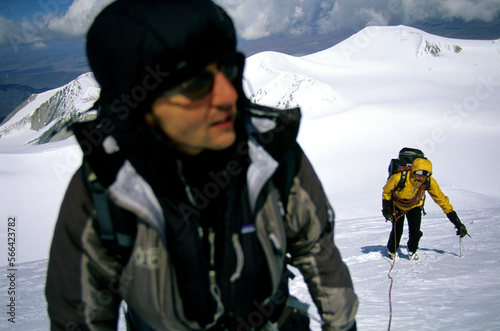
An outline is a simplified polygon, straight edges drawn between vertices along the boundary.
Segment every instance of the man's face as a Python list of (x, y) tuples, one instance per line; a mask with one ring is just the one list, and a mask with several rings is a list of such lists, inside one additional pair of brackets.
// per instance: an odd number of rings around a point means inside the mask
[(426, 171), (421, 170), (417, 170), (419, 171), (414, 172), (415, 179), (418, 181), (422, 182), (426, 180), (430, 175), (430, 173)]
[(205, 68), (205, 72), (213, 74), (213, 86), (207, 95), (199, 99), (193, 100), (181, 93), (176, 93), (156, 99), (152, 106), (152, 112), (146, 115), (146, 120), (150, 125), (159, 127), (169, 137), (175, 148), (182, 152), (192, 155), (198, 154), (205, 149), (222, 150), (231, 146), (236, 141), (236, 134), (234, 124), (237, 112), (236, 103), (238, 95), (233, 85), (226, 75), (220, 71), (217, 64), (210, 64)]
[(426, 176), (416, 175), (415, 176), (416, 180), (422, 182), (428, 178)]

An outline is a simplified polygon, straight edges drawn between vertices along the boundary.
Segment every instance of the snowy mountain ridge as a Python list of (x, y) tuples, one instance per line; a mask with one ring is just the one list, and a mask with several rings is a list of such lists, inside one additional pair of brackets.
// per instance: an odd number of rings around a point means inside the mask
[[(500, 39), (490, 41), (458, 40), (432, 35), (414, 28), (403, 26), (394, 27), (368, 27), (349, 38), (330, 48), (310, 55), (295, 57), (274, 52), (262, 52), (247, 59), (247, 72), (252, 78), (252, 84), (246, 84), (246, 91), (252, 101), (283, 109), (299, 106), (303, 108), (310, 104), (306, 99), (315, 98), (320, 102), (314, 104), (318, 113), (318, 108), (331, 109), (333, 104), (336, 110), (343, 111), (345, 107), (349, 108), (353, 104), (343, 98), (335, 86), (344, 84), (333, 81), (331, 77), (338, 77), (340, 82), (342, 78), (355, 74), (353, 69), (366, 68), (369, 74), (375, 70), (377, 75), (395, 73), (395, 68), (403, 65), (403, 72), (407, 74), (409, 81), (415, 73), (431, 72), (442, 67), (450, 73), (456, 70), (457, 62), (464, 65), (460, 70), (475, 71), (474, 66), (484, 66), (489, 58), (498, 58), (500, 50)], [(462, 72), (455, 72), (458, 76)], [(253, 86), (259, 86), (258, 90)]]
[[(258, 80), (255, 74), (251, 73), (253, 79), (250, 85), (246, 79), (246, 91), (252, 101), (279, 108), (286, 109), (300, 106), (304, 109), (308, 103), (304, 98), (317, 100), (315, 107), (341, 110), (352, 105), (341, 97), (328, 77), (330, 73), (334, 75), (349, 69), (351, 61), (356, 61), (357, 66), (365, 64), (369, 66), (380, 59), (399, 58), (403, 57), (411, 61), (411, 54), (415, 54), (413, 63), (418, 66), (423, 64), (430, 72), (436, 64), (442, 64), (444, 60), (452, 63), (462, 52), (469, 53), (478, 44), (483, 52), (487, 42), (451, 39), (432, 35), (417, 29), (404, 26), (395, 27), (367, 27), (348, 39), (324, 51), (301, 57), (295, 57), (275, 52), (262, 52), (247, 59), (247, 68), (260, 72)], [(98, 98), (100, 89), (92, 73), (86, 73), (64, 86), (37, 95), (33, 95), (11, 113), (0, 126), (0, 139), (21, 134), (26, 135), (26, 141), (21, 144), (41, 144), (66, 139), (69, 134), (63, 128), (68, 122), (85, 120), (85, 116), (94, 116), (85, 113)], [(499, 52), (500, 39), (491, 41), (491, 50)], [(390, 65), (397, 65), (397, 61), (385, 61)], [(256, 91), (253, 86), (260, 86)], [(260, 63), (257, 69), (255, 63)], [(474, 62), (467, 65), (474, 66)]]
[(29, 98), (4, 120), (0, 129), (0, 138), (3, 139), (21, 134), (25, 135), (25, 139), (24, 144), (42, 144), (62, 140), (70, 135), (63, 129), (67, 123), (85, 120), (92, 116), (85, 113), (93, 104), (98, 97), (100, 89), (98, 84), (93, 77), (93, 73), (86, 73), (62, 87), (33, 95)]

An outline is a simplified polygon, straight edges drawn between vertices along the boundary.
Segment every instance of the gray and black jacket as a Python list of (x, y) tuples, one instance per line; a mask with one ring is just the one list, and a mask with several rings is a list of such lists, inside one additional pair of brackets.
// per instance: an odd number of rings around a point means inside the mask
[[(227, 320), (227, 329), (251, 329), (258, 313), (263, 320), (270, 319), (286, 299), (286, 263), (296, 266), (303, 275), (322, 319), (324, 330), (345, 330), (353, 325), (358, 303), (349, 272), (333, 240), (334, 214), (313, 168), (296, 142), (300, 113), (298, 109), (282, 111), (253, 106), (244, 113), (245, 134), (233, 151), (238, 156), (226, 163), (225, 174), (211, 172), (205, 190), (194, 190), (183, 176), (182, 162), (170, 155), (166, 167), (160, 172), (151, 172), (143, 154), (123, 156), (114, 143), (112, 135), (81, 128), (77, 135), (83, 150), (82, 137), (92, 136), (98, 143), (85, 153), (85, 166), (92, 170), (79, 169), (71, 180), (62, 204), (51, 247), (46, 288), (46, 294), (52, 330), (116, 330), (120, 304), (125, 301), (131, 322), (140, 330), (200, 330), (220, 327)], [(124, 258), (104, 244), (96, 218), (96, 210), (87, 184), (97, 178), (101, 180), (113, 210), (118, 209), (133, 216), (133, 238), (128, 255)], [(222, 228), (202, 225), (204, 210), (212, 210), (209, 214), (221, 219)], [(210, 209), (203, 204), (205, 197), (223, 197)], [(230, 316), (240, 324), (230, 324)], [(147, 153), (153, 146), (148, 146), (142, 153)], [(156, 175), (163, 178), (155, 182)]]

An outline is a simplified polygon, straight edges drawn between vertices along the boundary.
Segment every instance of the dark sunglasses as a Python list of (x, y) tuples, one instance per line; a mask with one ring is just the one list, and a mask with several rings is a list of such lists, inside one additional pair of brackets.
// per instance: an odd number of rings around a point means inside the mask
[(214, 84), (215, 75), (222, 72), (229, 81), (234, 82), (242, 69), (244, 58), (242, 54), (238, 53), (219, 61), (213, 61), (217, 66), (216, 70), (211, 72), (207, 71), (202, 71), (185, 80), (179, 84), (161, 94), (161, 97), (168, 97), (177, 94), (181, 94), (193, 101), (199, 100), (209, 95), (212, 91)]
[(423, 170), (418, 170), (414, 172), (415, 176), (422, 177), (428, 177), (432, 174), (430, 172)]

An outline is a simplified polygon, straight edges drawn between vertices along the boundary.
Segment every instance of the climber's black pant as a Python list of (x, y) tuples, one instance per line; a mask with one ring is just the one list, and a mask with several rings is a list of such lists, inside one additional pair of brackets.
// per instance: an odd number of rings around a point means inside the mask
[[(411, 252), (415, 252), (418, 248), (420, 239), (423, 234), (420, 230), (422, 214), (422, 211), (420, 207), (415, 207), (407, 212), (406, 217), (408, 223), (409, 233), (409, 239), (407, 243), (408, 250)], [(395, 219), (397, 220), (395, 225), (396, 231), (396, 237), (394, 231), (394, 224), (390, 235), (387, 246), (388, 250), (394, 253), (399, 246), (404, 227), (404, 219), (403, 212), (396, 207), (396, 212)]]

